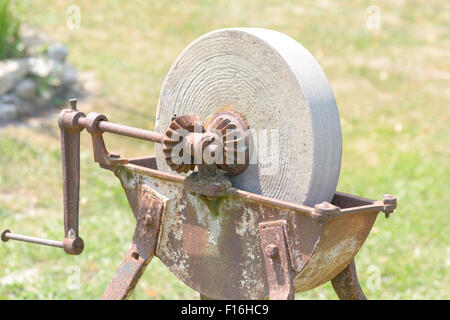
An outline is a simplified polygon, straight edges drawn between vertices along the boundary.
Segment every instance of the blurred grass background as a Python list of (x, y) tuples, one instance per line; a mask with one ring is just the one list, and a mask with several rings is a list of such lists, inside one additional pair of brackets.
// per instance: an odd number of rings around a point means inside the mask
[[(450, 3), (443, 1), (220, 1), (215, 0), (153, 1), (67, 1), (39, 0), (27, 1), (22, 19), (38, 27), (69, 47), (69, 59), (80, 72), (89, 71), (98, 83), (95, 97), (79, 104), (80, 110), (106, 113), (111, 121), (152, 129), (160, 88), (171, 65), (182, 50), (197, 37), (214, 29), (240, 26), (263, 27), (284, 32), (304, 45), (320, 63), (333, 89), (340, 112), (343, 132), (343, 161), (338, 190), (380, 200), (385, 192), (398, 195), (399, 207), (389, 220), (380, 215), (368, 239), (356, 258), (360, 281), (368, 297), (376, 299), (450, 299), (449, 187), (450, 183), (449, 161), (450, 55)], [(81, 256), (69, 256), (57, 249), (11, 242), (0, 246), (0, 299), (94, 299), (99, 298), (121, 260), (132, 237), (135, 222), (119, 182), (110, 172), (100, 169), (93, 161), (90, 138), (85, 134), (82, 139), (81, 169), (80, 232), (87, 246)], [(55, 239), (63, 238), (61, 163), (57, 114), (32, 125), (8, 126), (0, 129), (0, 227), (20, 233)], [(158, 260), (153, 260), (137, 287), (132, 299), (198, 299), (198, 294), (177, 280)], [(152, 145), (119, 138), (106, 138), (109, 149), (130, 156), (153, 154)], [(297, 299), (337, 299), (329, 283), (306, 293), (297, 294)], [(372, 4), (381, 9), (381, 23), (379, 31), (366, 28), (367, 9)], [(67, 29), (68, 9), (70, 5), (78, 5), (81, 11), (80, 29)], [(81, 285), (79, 289), (70, 289), (71, 265), (80, 267)], [(368, 283), (373, 280), (373, 265), (381, 274), (380, 288), (369, 289)]]

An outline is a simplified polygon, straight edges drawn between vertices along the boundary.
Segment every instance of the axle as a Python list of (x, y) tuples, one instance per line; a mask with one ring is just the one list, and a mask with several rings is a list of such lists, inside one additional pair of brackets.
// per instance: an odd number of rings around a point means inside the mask
[[(96, 125), (100, 131), (105, 132), (126, 136), (139, 139), (153, 142), (158, 143), (162, 143), (163, 135), (157, 132), (128, 126), (114, 123), (106, 121), (99, 121)], [(79, 117), (78, 123), (82, 128), (86, 128), (87, 124), (86, 117)]]

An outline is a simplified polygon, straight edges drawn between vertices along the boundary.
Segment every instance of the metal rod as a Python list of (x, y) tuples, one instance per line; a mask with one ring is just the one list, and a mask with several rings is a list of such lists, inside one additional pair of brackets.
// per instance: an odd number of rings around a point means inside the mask
[(163, 135), (157, 132), (127, 126), (113, 123), (105, 121), (101, 121), (98, 125), (99, 129), (105, 132), (114, 133), (127, 136), (150, 141), (157, 142), (162, 142)]
[(4, 243), (5, 242), (11, 239), (26, 242), (38, 244), (48, 246), (54, 247), (63, 248), (63, 243), (62, 241), (58, 241), (39, 238), (16, 234), (11, 233), (10, 230), (4, 230), (1, 235), (1, 239)]
[[(105, 132), (122, 135), (134, 138), (150, 141), (154, 142), (161, 143), (163, 138), (163, 134), (157, 132), (128, 126), (109, 122), (107, 121), (100, 121), (97, 125), (98, 129)], [(82, 117), (79, 120), (79, 124), (84, 127), (86, 127), (86, 118)]]
[(341, 209), (341, 212), (346, 214), (348, 213), (352, 213), (369, 212), (369, 210), (378, 211), (382, 211), (384, 207), (388, 207), (383, 205), (378, 205), (377, 203), (373, 203), (375, 204), (361, 206), (357, 206), (349, 208)]

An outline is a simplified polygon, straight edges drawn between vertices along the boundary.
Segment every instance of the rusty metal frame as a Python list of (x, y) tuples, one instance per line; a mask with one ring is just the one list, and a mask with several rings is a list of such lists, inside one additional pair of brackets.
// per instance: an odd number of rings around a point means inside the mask
[[(293, 210), (296, 214), (307, 217), (324, 225), (327, 225), (343, 219), (353, 219), (365, 216), (375, 217), (378, 212), (384, 212), (386, 216), (396, 208), (396, 198), (390, 195), (385, 195), (384, 199), (380, 201), (373, 200), (340, 192), (336, 192), (331, 204), (325, 203), (320, 204), (315, 207), (311, 207), (285, 202), (236, 189), (230, 188), (224, 197), (238, 197), (242, 200), (247, 199), (255, 204), (279, 211), (288, 210)], [(186, 178), (181, 176), (158, 171), (153, 157), (146, 157), (132, 159), (126, 164), (120, 166), (121, 170), (147, 177), (151, 177), (162, 183), (177, 184), (183, 184)], [(331, 279), (338, 277), (338, 274), (345, 274), (350, 267), (346, 267), (353, 261), (351, 260), (336, 273), (332, 275)], [(203, 292), (202, 298), (212, 298), (210, 294)], [(296, 272), (301, 271), (302, 265), (292, 269)], [(354, 288), (347, 286), (349, 290), (355, 290)], [(294, 264), (291, 260), (291, 268)], [(289, 251), (289, 240), (288, 243), (287, 241)]]
[(140, 210), (132, 243), (123, 260), (101, 298), (105, 300), (121, 300), (129, 298), (133, 291), (138, 281), (151, 261), (155, 254), (162, 215), (164, 207), (163, 201), (149, 191), (144, 190), (141, 202)]
[(366, 296), (362, 290), (358, 280), (354, 259), (353, 259), (347, 267), (340, 273), (331, 280), (333, 288), (338, 296), (340, 300), (367, 300)]
[(294, 299), (295, 290), (294, 283), (294, 272), (291, 265), (291, 253), (289, 247), (289, 242), (287, 230), (286, 231), (287, 225), (285, 220), (278, 220), (274, 221), (270, 221), (259, 223), (259, 229), (261, 241), (261, 249), (263, 252), (267, 278), (269, 287), (269, 298), (272, 300), (279, 300)]

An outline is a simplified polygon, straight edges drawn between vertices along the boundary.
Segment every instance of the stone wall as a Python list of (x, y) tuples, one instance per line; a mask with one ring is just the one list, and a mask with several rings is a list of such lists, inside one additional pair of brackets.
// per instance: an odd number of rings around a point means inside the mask
[(27, 25), (22, 25), (21, 30), (22, 43), (25, 47), (26, 56), (16, 59), (0, 60), (0, 124), (21, 120), (28, 117), (42, 114), (43, 111), (57, 107), (63, 104), (77, 88), (77, 72), (71, 64), (67, 62), (68, 49), (60, 43), (53, 43), (41, 33)]

